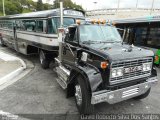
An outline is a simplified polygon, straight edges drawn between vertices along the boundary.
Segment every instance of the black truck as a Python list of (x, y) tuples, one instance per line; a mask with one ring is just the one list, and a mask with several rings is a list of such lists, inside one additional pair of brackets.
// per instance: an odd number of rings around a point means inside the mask
[(148, 96), (150, 92), (152, 86), (158, 82), (156, 69), (153, 67), (154, 55), (152, 51), (137, 47), (133, 45), (128, 45), (124, 43), (117, 30), (113, 25), (105, 24), (100, 22), (87, 21), (82, 24), (79, 23), (71, 26), (64, 30), (59, 28), (60, 33), (59, 34), (60, 40), (62, 39), (59, 44), (59, 56), (55, 60), (54, 70), (56, 71), (57, 75), (57, 81), (66, 92), (68, 97), (75, 97), (76, 104), (80, 114), (89, 114), (93, 113), (95, 104), (103, 102), (108, 102), (109, 104), (113, 104), (118, 102), (132, 98), (137, 99), (142, 99)]

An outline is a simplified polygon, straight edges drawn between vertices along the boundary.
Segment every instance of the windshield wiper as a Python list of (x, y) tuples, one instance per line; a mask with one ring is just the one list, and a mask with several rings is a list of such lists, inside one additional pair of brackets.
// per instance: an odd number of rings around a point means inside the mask
[(100, 43), (114, 43), (114, 41), (100, 41)]
[(98, 41), (89, 40), (87, 41), (83, 41), (82, 44), (91, 44), (104, 43), (116, 43), (114, 42), (120, 43), (122, 41), (108, 41), (110, 40), (102, 41), (98, 40)]
[(95, 44), (99, 41), (86, 40), (88, 41), (83, 41), (82, 44)]

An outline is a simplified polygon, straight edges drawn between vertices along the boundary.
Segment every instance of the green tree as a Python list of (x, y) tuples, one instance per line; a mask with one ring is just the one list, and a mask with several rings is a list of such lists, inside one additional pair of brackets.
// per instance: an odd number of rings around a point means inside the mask
[[(6, 15), (18, 14), (31, 12), (35, 11), (44, 10), (53, 9), (53, 5), (47, 4), (48, 3), (43, 4), (42, 1), (42, 0), (37, 1), (39, 2), (35, 2), (32, 0), (5, 0), (5, 9)], [(0, 16), (4, 15), (3, 14), (3, 9), (2, 0), (0, 0)]]
[[(78, 5), (75, 3), (74, 3), (70, 0), (62, 0), (63, 2), (64, 9), (65, 8), (69, 8), (74, 9), (83, 10), (82, 6)], [(52, 3), (54, 4), (53, 7), (55, 8), (59, 8), (60, 6), (59, 1), (60, 3), (60, 0), (56, 0)]]
[(19, 0), (19, 3), (22, 5), (20, 6), (24, 8), (23, 9), (22, 13), (24, 13), (31, 12), (36, 10), (36, 6), (37, 6), (36, 2), (34, 2), (31, 0)]
[(43, 4), (44, 11), (45, 10), (53, 9), (53, 5), (51, 5), (47, 3)]
[(36, 10), (39, 11), (44, 10), (44, 9), (43, 5), (42, 0), (38, 0)]
[[(20, 3), (19, 4), (19, 0), (13, 0), (15, 1), (11, 0), (5, 0), (5, 11), (6, 15), (9, 15), (22, 13), (23, 8), (22, 7)], [(3, 4), (2, 6), (2, 0), (0, 3), (0, 11), (3, 11), (3, 6), (2, 8)]]

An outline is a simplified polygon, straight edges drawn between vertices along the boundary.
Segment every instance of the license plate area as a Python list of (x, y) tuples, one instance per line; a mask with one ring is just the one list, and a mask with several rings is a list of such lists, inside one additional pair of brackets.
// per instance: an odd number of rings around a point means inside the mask
[(122, 98), (125, 98), (139, 93), (139, 87), (135, 87), (137, 88), (130, 89), (122, 92)]

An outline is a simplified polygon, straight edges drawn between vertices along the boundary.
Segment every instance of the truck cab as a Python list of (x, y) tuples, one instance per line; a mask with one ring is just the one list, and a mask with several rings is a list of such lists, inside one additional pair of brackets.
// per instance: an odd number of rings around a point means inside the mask
[(67, 97), (74, 96), (78, 110), (79, 110), (80, 114), (89, 114), (93, 113), (94, 109), (94, 105), (98, 103), (105, 102), (112, 104), (125, 100), (133, 98), (136, 99), (141, 99), (146, 97), (149, 95), (152, 85), (156, 84), (158, 80), (156, 71), (153, 65), (154, 55), (152, 51), (137, 47), (133, 45), (124, 44), (122, 39), (120, 35), (115, 27), (103, 21), (97, 20), (99, 21), (87, 21), (81, 24), (80, 22), (74, 25), (69, 26), (68, 29), (60, 33), (62, 40), (59, 44), (59, 56), (55, 60), (55, 65), (54, 69), (57, 74), (57, 81), (61, 86), (61, 87), (67, 91)]

